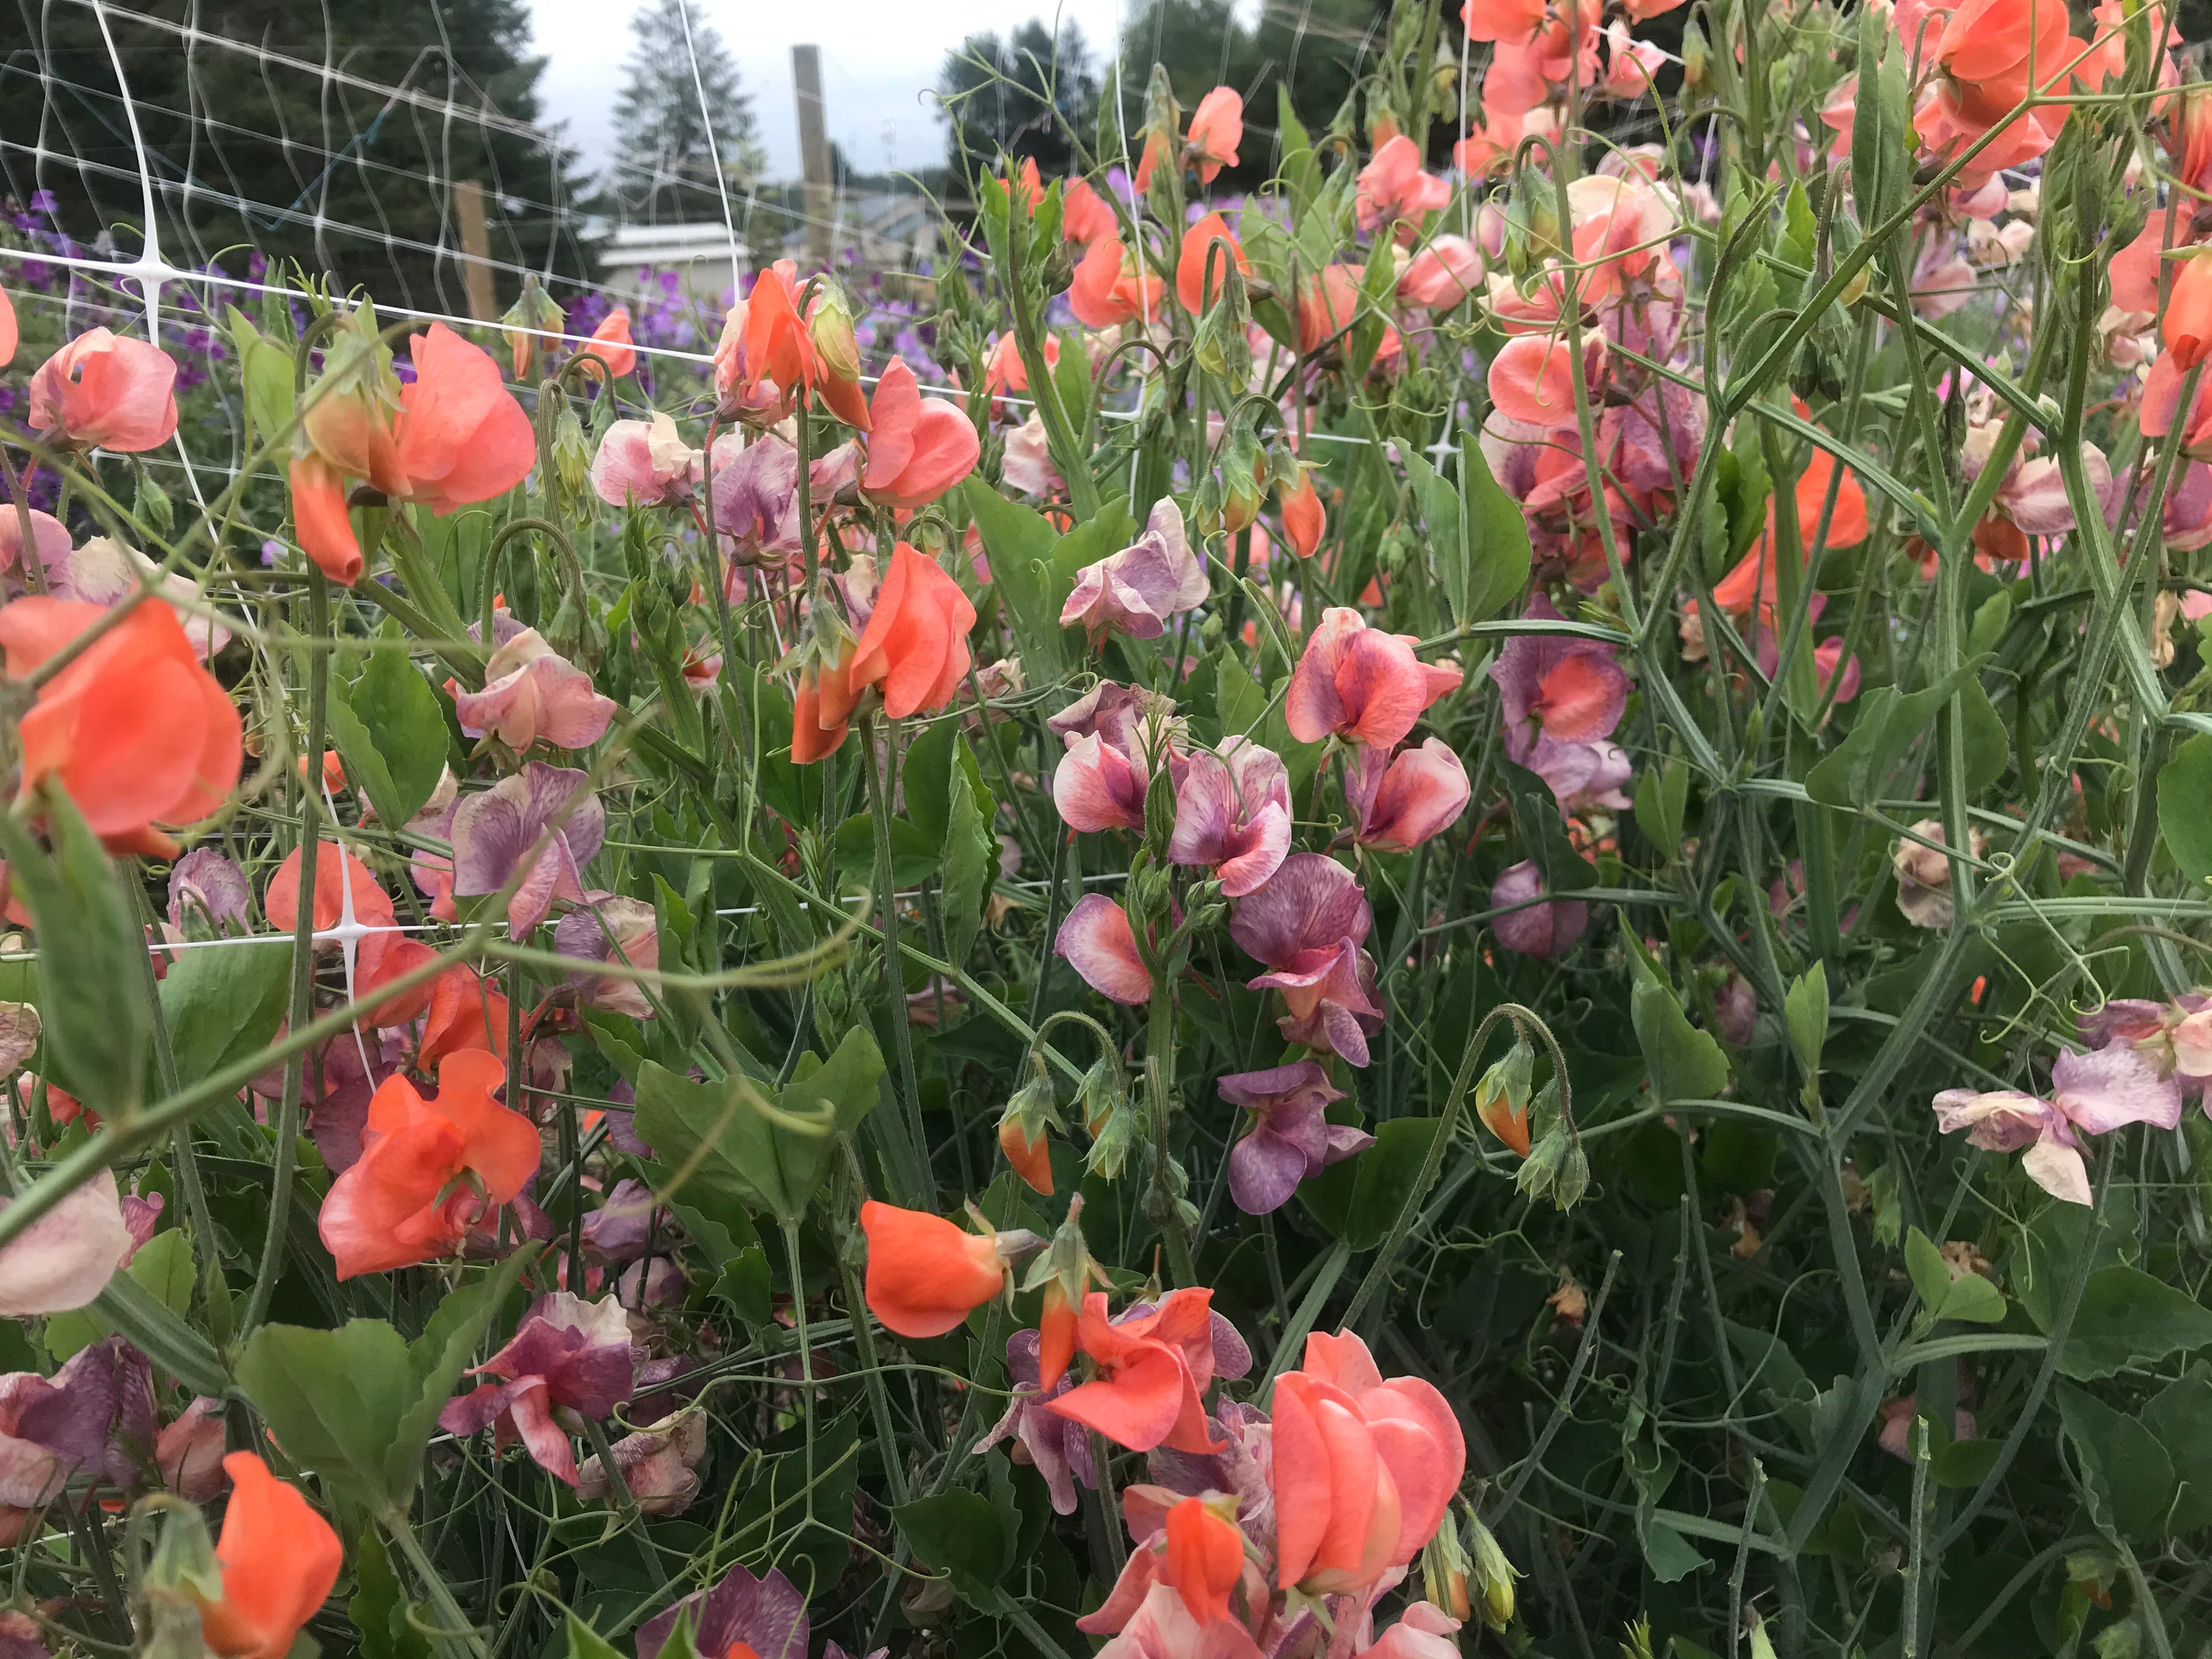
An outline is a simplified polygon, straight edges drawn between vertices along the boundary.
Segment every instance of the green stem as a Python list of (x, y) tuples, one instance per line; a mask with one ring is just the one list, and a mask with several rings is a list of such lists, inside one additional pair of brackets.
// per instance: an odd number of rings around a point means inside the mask
[(914, 1154), (920, 1164), (921, 1195), (933, 1207), (935, 1182), (927, 1152), (910, 1027), (904, 996), (890, 837), (889, 799), (896, 757), (898, 731), (896, 720), (890, 723), (881, 767), (877, 764), (874, 716), (864, 715), (860, 721), (861, 757), (870, 796), (874, 850), (876, 897), (884, 947), (884, 981), (890, 1019), (900, 1063), (902, 1098)]
[(448, 1654), (471, 1655), (482, 1659), (484, 1652), (482, 1633), (473, 1626), (404, 1515), (387, 1511), (378, 1516), (379, 1523), (413, 1570), (422, 1590), (441, 1625), (434, 1638), (438, 1646)]

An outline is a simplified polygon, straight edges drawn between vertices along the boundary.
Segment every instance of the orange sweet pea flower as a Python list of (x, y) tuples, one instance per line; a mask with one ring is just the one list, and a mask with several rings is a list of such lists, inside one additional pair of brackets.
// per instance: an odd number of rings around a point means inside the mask
[(1242, 1577), (1245, 1559), (1243, 1535), (1231, 1516), (1225, 1516), (1218, 1505), (1225, 1504), (1234, 1511), (1235, 1498), (1185, 1498), (1168, 1510), (1164, 1521), (1165, 1550), (1158, 1581), (1176, 1589), (1191, 1616), (1203, 1626), (1231, 1617), (1229, 1595)]
[[(1185, 232), (1177, 266), (1176, 283), (1178, 297), (1185, 310), (1197, 316), (1222, 295), (1228, 266), (1232, 263), (1248, 276), (1251, 270), (1250, 262), (1219, 212), (1211, 210)], [(1212, 268), (1210, 284), (1201, 289), (1209, 259)], [(1218, 242), (1224, 252), (1216, 257), (1210, 252)]]
[(401, 389), (393, 433), (400, 465), (409, 481), (406, 498), (443, 517), (461, 507), (495, 499), (523, 481), (536, 460), (536, 435), (529, 417), (506, 387), (495, 359), (441, 323), (434, 323), (427, 333), (411, 337), (410, 351), (416, 378)]
[(835, 752), (844, 739), (857, 696), (850, 674), (854, 648), (849, 641), (843, 645), (834, 665), (810, 666), (802, 672), (795, 691), (792, 758), (795, 764), (810, 764)]
[(296, 536), (301, 546), (327, 579), (349, 587), (357, 580), (363, 567), (363, 555), (350, 519), (344, 480), (335, 467), (312, 451), (292, 460), (288, 470)]
[(492, 1091), (505, 1083), (504, 1062), (489, 1054), (468, 1050), (446, 1058), (436, 1096), (426, 1100), (404, 1075), (387, 1078), (370, 1100), (361, 1158), (335, 1180), (319, 1210), (319, 1233), (335, 1259), (339, 1279), (418, 1263), (453, 1254), (472, 1224), (513, 1200), (538, 1169), (542, 1151), (538, 1132), (530, 1120), (495, 1102)]
[(458, 966), (436, 977), (429, 989), (424, 1027), (416, 1063), (420, 1071), (440, 1070), (448, 1056), (486, 1051), (504, 1063), (507, 1050), (508, 1002), (471, 969)]
[(1158, 314), (1163, 286), (1158, 276), (1144, 268), (1141, 258), (1131, 256), (1118, 238), (1109, 232), (1092, 240), (1075, 272), (1068, 295), (1070, 308), (1078, 320), (1092, 328), (1106, 328), (1140, 319), (1149, 321)]
[[(1739, 617), (1749, 612), (1756, 603), (1763, 617), (1770, 615), (1776, 601), (1778, 573), (1772, 549), (1773, 516), (1770, 501), (1767, 527), (1740, 562), (1714, 586), (1714, 599), (1722, 609)], [(1835, 460), (1826, 450), (1815, 450), (1805, 471), (1800, 476), (1793, 490), (1802, 553), (1808, 554), (1836, 469)], [(1847, 469), (1837, 488), (1835, 505), (1829, 520), (1826, 546), (1832, 549), (1856, 545), (1868, 536), (1869, 526), (1863, 489)]]
[[(238, 781), (242, 763), (241, 727), (230, 697), (196, 658), (174, 611), (165, 603), (141, 603), (46, 684), (21, 723), (21, 788), (27, 795), (49, 779), (58, 781), (111, 851), (173, 854), (178, 844), (154, 825), (189, 823), (214, 811)], [(107, 614), (100, 605), (34, 595), (0, 606), (0, 641), (10, 676), (26, 677)]]
[(631, 373), (635, 367), (637, 354), (633, 348), (629, 314), (626, 307), (617, 307), (594, 329), (591, 343), (582, 348), (582, 355), (597, 359), (605, 366), (610, 375), (618, 378)]
[(1064, 240), (1086, 247), (1102, 238), (1115, 237), (1119, 227), (1112, 207), (1085, 179), (1071, 179), (1063, 188), (1062, 234)]
[(1186, 141), (1186, 153), (1195, 165), (1202, 185), (1211, 185), (1223, 167), (1237, 167), (1243, 128), (1243, 101), (1240, 94), (1228, 86), (1218, 86), (1202, 97), (1194, 112)]
[(283, 1659), (301, 1629), (319, 1610), (335, 1584), (343, 1559), (340, 1540), (331, 1525), (295, 1488), (276, 1479), (257, 1455), (235, 1451), (222, 1461), (232, 1486), (215, 1553), (222, 1572), (221, 1598), (199, 1603), (201, 1635), (208, 1648), (224, 1659)]
[[(336, 842), (326, 839), (318, 847), (313, 930), (323, 932), (337, 926), (344, 915), (344, 888), (350, 886), (354, 919), (364, 926), (391, 926), (396, 921), (393, 903), (368, 868)], [(282, 862), (270, 878), (264, 896), (264, 908), (272, 927), (289, 933), (297, 924), (301, 850), (295, 848)]]
[(1041, 1130), (1032, 1138), (1025, 1133), (1018, 1118), (1003, 1119), (998, 1131), (998, 1142), (1011, 1167), (1032, 1190), (1047, 1196), (1053, 1194), (1054, 1185), (1050, 1162), (1049, 1138)]
[(881, 686), (884, 714), (894, 719), (943, 708), (968, 672), (971, 659), (967, 635), (977, 619), (975, 607), (956, 581), (934, 562), (903, 541), (896, 544), (890, 568), (850, 665), (849, 679), (854, 690), (873, 684)]
[(863, 1203), (859, 1218), (869, 1247), (864, 1300), (878, 1322), (896, 1334), (913, 1340), (939, 1336), (958, 1326), (971, 1310), (996, 1297), (1006, 1284), (1009, 1259), (1035, 1243), (1035, 1236), (1024, 1232), (975, 1235), (943, 1218), (870, 1200)]
[(1185, 1288), (1168, 1292), (1153, 1312), (1109, 1322), (1103, 1292), (1088, 1293), (1077, 1323), (1077, 1341), (1099, 1368), (1098, 1376), (1048, 1402), (1046, 1409), (1092, 1428), (1130, 1449), (1148, 1451), (1158, 1445), (1200, 1455), (1219, 1451), (1223, 1443), (1213, 1439), (1200, 1396), (1214, 1374), (1209, 1289)]
[(1279, 505), (1284, 532), (1298, 558), (1311, 558), (1317, 550), (1326, 532), (1326, 512), (1310, 472), (1301, 467), (1296, 488), (1285, 489), (1279, 486)]
[[(788, 413), (806, 392), (814, 392), (838, 419), (865, 432), (871, 424), (865, 398), (856, 380), (857, 361), (849, 359), (842, 346), (849, 333), (849, 319), (838, 328), (826, 313), (825, 296), (818, 294), (805, 317), (797, 308), (800, 288), (795, 262), (786, 259), (761, 271), (745, 302), (741, 337), (732, 349), (718, 349), (717, 384), (729, 395), (750, 404), (768, 397), (773, 407)], [(809, 319), (837, 338), (837, 349), (825, 354)]]
[[(1047, 1281), (1042, 1291), (1039, 1325), (1039, 1387), (1047, 1395), (1055, 1389), (1071, 1364), (1078, 1346), (1079, 1316), (1070, 1297), (1068, 1288), (1057, 1275)], [(1076, 1275), (1078, 1287), (1088, 1282), (1088, 1268)]]

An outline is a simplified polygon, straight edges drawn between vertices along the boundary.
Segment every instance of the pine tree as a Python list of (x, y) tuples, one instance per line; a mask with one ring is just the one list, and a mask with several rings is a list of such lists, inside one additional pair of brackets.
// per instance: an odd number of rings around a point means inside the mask
[(606, 191), (631, 218), (675, 222), (720, 217), (721, 207), (714, 165), (718, 155), (726, 186), (735, 189), (757, 177), (767, 167), (749, 94), (743, 88), (737, 66), (718, 32), (701, 18), (692, 0), (654, 0), (634, 19), (635, 45), (626, 66), (627, 81), (616, 108), (616, 152)]

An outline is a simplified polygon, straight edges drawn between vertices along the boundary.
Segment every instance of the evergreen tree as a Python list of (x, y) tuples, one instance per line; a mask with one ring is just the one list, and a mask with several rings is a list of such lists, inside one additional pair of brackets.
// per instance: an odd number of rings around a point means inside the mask
[[(574, 155), (535, 124), (542, 59), (531, 54), (527, 0), (379, 0), (374, 5), (301, 5), (295, 0), (143, 0), (107, 11), (153, 182), (161, 250), (170, 263), (246, 272), (249, 249), (331, 276), (341, 289), (364, 285), (383, 303), (465, 315), (467, 303), (453, 182), (480, 184), (499, 305), (510, 301), (526, 270), (581, 279), (592, 270), (592, 250), (581, 242)], [(52, 193), (56, 226), (86, 244), (106, 234), (124, 258), (137, 252), (143, 228), (139, 154), (98, 16), (88, 7), (62, 5), (0, 9), (0, 59), (12, 69), (0, 113), (0, 191), (24, 204), (40, 190)], [(187, 40), (186, 23), (213, 39)]]
[(701, 18), (692, 0), (653, 0), (633, 21), (635, 41), (616, 111), (616, 153), (607, 181), (608, 192), (631, 219), (672, 222), (721, 218), (721, 191), (715, 179), (714, 160), (718, 154), (726, 186), (733, 191), (761, 175), (766, 166), (750, 98), (742, 87), (738, 68), (717, 31)]
[(1100, 94), (1098, 74), (1081, 32), (1073, 23), (1062, 24), (1057, 41), (1049, 26), (1033, 19), (1003, 39), (991, 33), (972, 35), (945, 58), (938, 89), (951, 125), (947, 162), (957, 178), (996, 171), (1002, 154), (1019, 161), (1034, 157), (1045, 177), (1065, 175), (1075, 164), (1067, 131), (1070, 126), (1088, 143)]

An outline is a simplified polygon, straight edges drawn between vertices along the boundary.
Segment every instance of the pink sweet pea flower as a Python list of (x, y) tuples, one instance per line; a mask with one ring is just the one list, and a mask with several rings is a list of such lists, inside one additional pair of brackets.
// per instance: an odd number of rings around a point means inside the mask
[(545, 918), (555, 898), (583, 899), (582, 871), (597, 854), (605, 837), (605, 812), (582, 770), (556, 768), (532, 760), (521, 772), (502, 780), (489, 791), (467, 796), (456, 808), (451, 837), (453, 848), (453, 893), (462, 896), (497, 892), (573, 799), (581, 796), (508, 902), (511, 937), (520, 939)]
[(1482, 252), (1465, 237), (1454, 234), (1438, 235), (1413, 259), (1397, 286), (1400, 300), (1435, 311), (1446, 311), (1456, 307), (1480, 289), (1485, 271)]
[(1371, 234), (1388, 219), (1400, 220), (1399, 238), (1409, 243), (1419, 222), (1426, 215), (1444, 206), (1450, 200), (1450, 187), (1445, 180), (1424, 173), (1419, 152), (1412, 138), (1399, 133), (1380, 147), (1369, 164), (1358, 173), (1356, 213), (1359, 230)]
[(222, 1466), (226, 1449), (223, 1402), (202, 1395), (194, 1399), (176, 1419), (161, 1428), (155, 1442), (155, 1459), (163, 1486), (194, 1504), (207, 1504), (221, 1494), (230, 1482)]
[(1063, 923), (1055, 939), (1054, 951), (1069, 962), (1092, 988), (1112, 1000), (1133, 1006), (1147, 1003), (1152, 992), (1152, 976), (1137, 951), (1133, 927), (1122, 906), (1109, 896), (1094, 893), (1079, 899)]
[[(101, 1293), (132, 1248), (112, 1171), (101, 1170), (0, 1249), (0, 1316), (16, 1318), (84, 1308)], [(15, 1200), (0, 1198), (0, 1211)]]
[(556, 1407), (590, 1419), (604, 1418), (629, 1398), (637, 1381), (627, 1312), (614, 1296), (590, 1304), (565, 1291), (541, 1296), (507, 1345), (467, 1375), (499, 1377), (449, 1401), (440, 1413), (439, 1425), (451, 1434), (467, 1435), (491, 1427), (501, 1447), (519, 1437), (539, 1466), (573, 1487), (578, 1484), (578, 1471), (568, 1432), (553, 1417)]
[(2021, 1166), (2040, 1188), (2063, 1200), (2084, 1205), (2093, 1201), (2080, 1135), (2100, 1134), (2138, 1121), (2170, 1130), (2179, 1124), (2182, 1104), (2179, 1084), (2163, 1077), (2132, 1047), (2115, 1045), (2083, 1054), (2064, 1053), (2052, 1065), (2052, 1098), (2047, 1100), (2018, 1091), (1948, 1090), (1936, 1094), (1933, 1103), (1942, 1133), (1966, 1130), (1971, 1146), (2000, 1152), (2026, 1149)]
[(1373, 1644), (1360, 1650), (1357, 1659), (1455, 1659), (1461, 1651), (1454, 1636), (1463, 1622), (1425, 1600), (1409, 1604), (1397, 1623), (1388, 1628)]
[(1158, 638), (1164, 631), (1168, 617), (1196, 609), (1210, 592), (1204, 566), (1187, 541), (1182, 513), (1171, 498), (1164, 497), (1152, 508), (1145, 531), (1131, 546), (1083, 568), (1060, 617), (1061, 627), (1084, 625), (1095, 648), (1111, 630), (1140, 639)]
[[(1571, 428), (1577, 422), (1572, 353), (1565, 341), (1544, 334), (1523, 333), (1509, 339), (1488, 367), (1487, 388), (1497, 411), (1511, 420), (1544, 429)], [(1589, 331), (1584, 335), (1584, 383), (1594, 402), (1605, 370), (1605, 336)]]
[(173, 394), (176, 363), (157, 347), (98, 327), (64, 345), (33, 374), (28, 389), (30, 425), (40, 434), (57, 434), (64, 442), (125, 453), (143, 453), (164, 445), (176, 431), (178, 413)]
[(1384, 1012), (1378, 999), (1373, 962), (1360, 947), (1373, 926), (1372, 912), (1355, 875), (1343, 866), (1319, 854), (1297, 854), (1288, 858), (1268, 884), (1240, 902), (1231, 924), (1231, 937), (1240, 948), (1273, 970), (1248, 981), (1249, 988), (1281, 989), (1289, 1012), (1277, 1021), (1286, 1039), (1338, 1054), (1357, 1067), (1369, 1063), (1368, 1036), (1381, 1029)]
[(651, 506), (690, 494), (690, 476), (697, 457), (681, 436), (672, 417), (655, 410), (649, 420), (621, 419), (609, 426), (590, 469), (590, 481), (595, 495), (610, 506)]
[[(593, 891), (586, 896), (597, 908), (580, 908), (562, 918), (555, 929), (555, 948), (560, 954), (599, 963), (621, 962), (634, 969), (653, 969), (659, 966), (659, 939), (654, 906), (644, 901)], [(640, 1020), (652, 1018), (654, 1012), (640, 983), (627, 977), (575, 970), (568, 978), (587, 1006), (621, 1013)]]
[(1116, 828), (1142, 832), (1145, 828), (1145, 803), (1150, 774), (1133, 763), (1129, 752), (1096, 733), (1073, 738), (1055, 769), (1053, 782), (1053, 800), (1064, 822), (1073, 830), (1092, 834)]
[[(1568, 742), (1584, 742), (1610, 737), (1623, 715), (1630, 683), (1609, 646), (1599, 641), (1553, 634), (1515, 635), (1489, 672), (1500, 690), (1509, 750), (1522, 763), (1541, 735)], [(1564, 621), (1547, 596), (1534, 595), (1524, 612), (1526, 619), (1549, 622)]]
[(1230, 1194), (1241, 1210), (1254, 1216), (1269, 1213), (1288, 1201), (1300, 1182), (1373, 1144), (1373, 1137), (1353, 1126), (1328, 1124), (1324, 1115), (1328, 1103), (1345, 1097), (1316, 1061), (1304, 1060), (1291, 1065), (1222, 1077), (1217, 1085), (1221, 1098), (1251, 1113), (1248, 1129), (1230, 1153), (1227, 1173)]
[(1558, 899), (1531, 904), (1546, 891), (1535, 864), (1525, 860), (1504, 871), (1492, 887), (1491, 907), (1494, 910), (1522, 906), (1492, 919), (1492, 931), (1501, 945), (1510, 951), (1549, 960), (1563, 956), (1581, 939), (1588, 926), (1588, 906), (1580, 901)]
[(1277, 872), (1289, 853), (1291, 823), (1290, 790), (1286, 769), (1277, 754), (1246, 738), (1234, 736), (1225, 738), (1219, 757), (1202, 750), (1191, 754), (1176, 791), (1176, 815), (1169, 848), (1170, 859), (1178, 865), (1213, 866), (1226, 896), (1241, 899), (1261, 887)]
[(1285, 709), (1291, 733), (1301, 742), (1318, 742), (1332, 737), (1392, 749), (1405, 739), (1426, 707), (1458, 688), (1462, 676), (1456, 665), (1424, 665), (1413, 655), (1413, 638), (1371, 629), (1358, 611), (1338, 606), (1326, 611), (1293, 672)]
[(535, 629), (524, 629), (498, 647), (486, 665), (484, 688), (472, 693), (449, 678), (447, 686), (463, 731), (474, 738), (490, 734), (520, 753), (541, 738), (556, 748), (575, 750), (587, 747), (604, 736), (618, 707), (612, 699), (596, 692), (590, 675), (556, 653)]
[(617, 307), (595, 327), (590, 343), (582, 347), (580, 355), (594, 358), (605, 365), (610, 375), (617, 378), (629, 374), (635, 367), (637, 354), (633, 346), (629, 314), (627, 307)]
[[(704, 1411), (692, 1407), (647, 1425), (614, 1442), (610, 1449), (626, 1490), (642, 1514), (659, 1516), (680, 1514), (697, 1496), (702, 1487), (697, 1470), (708, 1450), (708, 1419)], [(611, 1483), (596, 1453), (580, 1464), (575, 1486), (579, 1497), (589, 1501), (605, 1501), (611, 1496)]]
[(866, 442), (866, 467), (860, 480), (861, 491), (878, 504), (900, 509), (919, 508), (945, 494), (972, 472), (981, 454), (975, 427), (958, 404), (940, 398), (921, 398), (911, 368), (895, 356), (883, 371), (871, 406), (872, 426)]
[(1354, 838), (1360, 845), (1386, 851), (1407, 851), (1434, 836), (1460, 819), (1470, 799), (1471, 786), (1460, 757), (1443, 740), (1431, 737), (1418, 748), (1404, 750), (1393, 756), (1370, 744), (1356, 750), (1346, 765), (1346, 799), (1358, 817)]
[[(33, 508), (28, 513), (33, 540), (41, 567), (49, 571), (69, 558), (74, 546), (68, 529), (55, 517)], [(0, 512), (0, 568), (16, 568), (20, 563), (22, 545), (21, 519), (10, 501), (5, 512)], [(62, 597), (86, 597), (73, 594)]]

